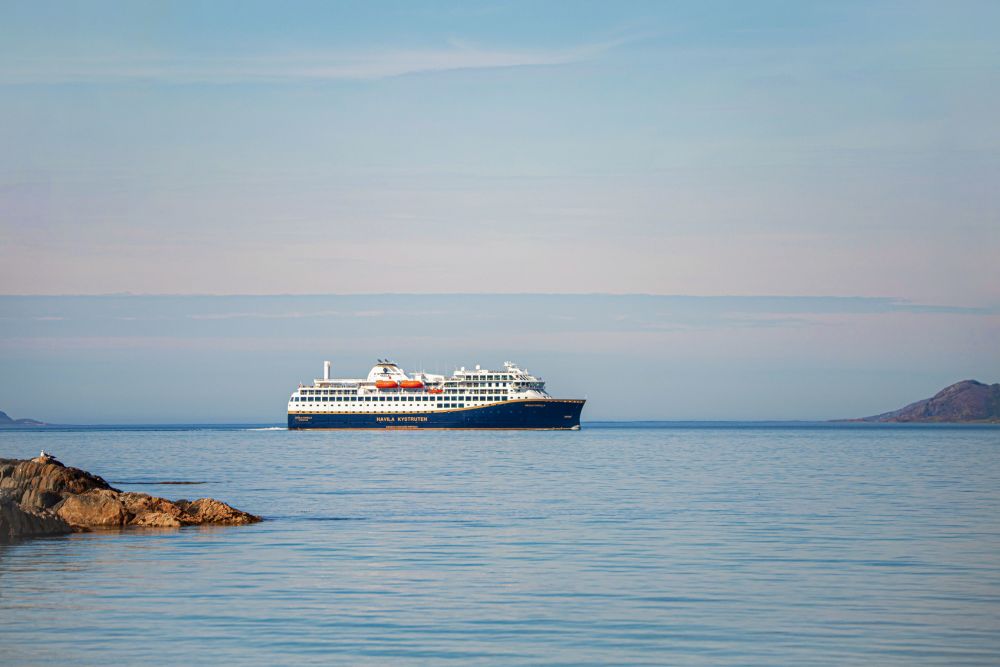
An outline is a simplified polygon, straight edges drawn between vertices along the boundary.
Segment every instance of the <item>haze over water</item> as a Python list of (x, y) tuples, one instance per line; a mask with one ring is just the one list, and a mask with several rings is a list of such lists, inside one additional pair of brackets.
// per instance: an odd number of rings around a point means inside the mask
[[(0, 639), (4, 664), (581, 664), (996, 664), (1000, 659), (1000, 456), (1000, 429), (987, 427), (764, 426), (733, 424), (708, 428), (585, 428), (579, 432), (415, 432), (355, 433), (225, 429), (0, 431), (0, 452), (21, 458), (53, 450), (64, 462), (102, 475), (116, 487), (175, 498), (212, 496), (267, 517), (264, 523), (246, 527), (87, 533), (0, 546)], [(149, 486), (161, 480), (204, 481), (198, 486)]]

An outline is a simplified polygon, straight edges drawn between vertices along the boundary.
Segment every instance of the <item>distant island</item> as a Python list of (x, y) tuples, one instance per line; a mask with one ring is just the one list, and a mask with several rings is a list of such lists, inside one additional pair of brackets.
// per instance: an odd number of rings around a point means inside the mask
[(931, 398), (915, 402), (895, 411), (848, 421), (901, 423), (906, 422), (941, 423), (1000, 423), (1000, 383), (988, 385), (975, 380), (965, 380), (946, 387)]
[(36, 420), (24, 418), (20, 419), (13, 419), (4, 412), (0, 410), (0, 428), (14, 426), (46, 426), (47, 424)]

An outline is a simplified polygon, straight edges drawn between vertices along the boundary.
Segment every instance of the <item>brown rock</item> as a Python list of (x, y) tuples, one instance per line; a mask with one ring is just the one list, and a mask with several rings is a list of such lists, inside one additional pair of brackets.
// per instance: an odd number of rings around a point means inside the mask
[(147, 525), (141, 518), (148, 514), (161, 514), (169, 516), (182, 523), (184, 514), (181, 508), (171, 501), (141, 493), (123, 493), (119, 496), (131, 518), (128, 522), (135, 525)]
[(207, 523), (212, 524), (242, 525), (261, 521), (260, 517), (238, 510), (222, 502), (209, 498), (202, 498), (187, 504), (184, 513), (193, 519), (192, 523), (203, 524)]
[(43, 463), (32, 461), (0, 459), (0, 491), (7, 491), (13, 499), (27, 509), (45, 509), (53, 506), (68, 494), (79, 494), (94, 489), (113, 489), (101, 478), (76, 468), (71, 468), (53, 460)]
[(0, 500), (0, 542), (8, 541), (14, 538), (44, 535), (54, 535), (70, 533), (72, 529), (66, 522), (49, 512), (38, 512), (24, 509), (11, 499)]
[(125, 525), (171, 527), (209, 523), (239, 525), (261, 521), (259, 517), (240, 511), (222, 502), (206, 498), (192, 502), (185, 500), (175, 502), (141, 493), (123, 493), (107, 484), (102, 478), (75, 468), (69, 468), (49, 457), (39, 457), (33, 461), (0, 459), (0, 496), (3, 512), (0, 516), (0, 536), (55, 534), (75, 529), (120, 527)]
[(82, 494), (69, 496), (56, 509), (57, 515), (72, 526), (77, 527), (119, 527), (125, 525), (129, 517), (124, 506), (119, 497), (119, 492), (111, 489), (94, 489)]
[(183, 525), (181, 521), (176, 517), (170, 514), (162, 512), (148, 512), (135, 517), (129, 522), (129, 525), (149, 527), (179, 527)]

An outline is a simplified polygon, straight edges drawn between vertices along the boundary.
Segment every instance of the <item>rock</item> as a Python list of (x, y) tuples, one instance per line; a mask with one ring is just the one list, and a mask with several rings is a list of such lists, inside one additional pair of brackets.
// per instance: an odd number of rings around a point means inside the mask
[(166, 514), (179, 520), (183, 514), (183, 510), (171, 501), (141, 493), (122, 493), (120, 497), (127, 511), (132, 517), (131, 523), (136, 523), (135, 519), (142, 517), (143, 515), (155, 513)]
[(79, 494), (94, 489), (113, 489), (102, 478), (78, 469), (67, 467), (57, 461), (41, 462), (6, 459), (0, 459), (0, 491), (12, 491), (15, 501), (29, 509), (45, 509), (52, 506), (52, 497), (43, 495), (49, 493), (58, 495), (60, 499), (69, 494)]
[(117, 491), (109, 489), (94, 489), (82, 494), (68, 496), (56, 509), (56, 514), (62, 519), (74, 527), (93, 527), (110, 528), (124, 526), (128, 519), (128, 515)]
[(179, 527), (183, 525), (181, 521), (176, 517), (170, 514), (163, 512), (154, 512), (145, 513), (139, 516), (134, 517), (128, 525), (150, 527)]
[(0, 500), (3, 504), (0, 516), (0, 537), (14, 537), (45, 534), (56, 534), (91, 528), (114, 528), (126, 526), (175, 527), (210, 523), (232, 525), (240, 525), (261, 521), (260, 517), (243, 512), (217, 500), (205, 498), (194, 501), (180, 500), (175, 502), (141, 493), (124, 493), (110, 486), (102, 478), (76, 468), (67, 467), (50, 456), (44, 455), (31, 460), (0, 459)]
[(260, 521), (260, 517), (238, 510), (222, 502), (209, 498), (202, 498), (187, 504), (184, 508), (185, 514), (192, 519), (193, 523), (202, 524), (207, 523), (212, 524), (243, 525)]
[(52, 508), (64, 499), (61, 494), (50, 491), (40, 491), (37, 489), (29, 488), (22, 494), (20, 504), (24, 507), (47, 510)]
[(0, 499), (0, 542), (5, 542), (14, 538), (34, 536), (66, 534), (72, 532), (72, 527), (58, 517), (49, 512), (38, 512), (26, 510), (10, 498)]

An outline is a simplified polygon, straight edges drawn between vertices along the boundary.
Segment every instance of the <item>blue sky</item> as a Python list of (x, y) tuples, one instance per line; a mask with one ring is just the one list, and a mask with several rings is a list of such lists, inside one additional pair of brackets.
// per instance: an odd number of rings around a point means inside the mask
[[(280, 308), (298, 309), (294, 294), (646, 294), (720, 298), (797, 297), (809, 303), (808, 326), (783, 301), (764, 328), (710, 318), (689, 334), (656, 342), (693, 361), (684, 382), (705, 392), (763, 358), (773, 371), (756, 377), (760, 390), (724, 407), (678, 397), (664, 418), (818, 417), (881, 411), (962, 376), (996, 381), (998, 352), (981, 341), (996, 339), (1000, 293), (1000, 44), (995, 35), (1000, 6), (992, 2), (384, 3), (3, 3), (0, 46), (0, 294), (292, 295)], [(39, 378), (59, 355), (47, 346), (51, 330), (21, 330), (28, 302), (6, 300), (0, 331), (4, 367)], [(616, 368), (615, 346), (630, 353), (666, 334), (585, 328), (613, 320), (623, 302), (596, 300), (578, 338), (573, 360), (606, 353), (606, 372)], [(556, 363), (558, 334), (526, 324), (510, 345), (554, 381), (573, 371), (570, 361)], [(175, 373), (190, 321), (176, 317), (130, 348), (129, 364), (172, 356)], [(81, 339), (115, 337), (75, 316), (61, 321), (62, 368), (98, 372)], [(421, 355), (404, 340), (386, 338), (378, 350), (365, 350), (372, 333), (360, 326), (352, 340), (336, 339), (355, 366), (374, 356)], [(297, 369), (268, 379), (283, 386), (329, 355), (322, 331), (294, 328), (280, 334), (312, 338), (308, 359), (279, 358)], [(504, 360), (502, 341), (454, 343), (453, 355), (423, 339), (444, 362)], [(828, 304), (855, 297), (895, 307), (880, 313), (824, 312)], [(139, 410), (144, 419), (183, 418), (188, 404), (176, 397)], [(863, 410), (848, 391), (876, 379), (887, 400)], [(832, 396), (802, 395), (801, 387), (835, 373), (843, 380)], [(4, 374), (0, 408), (13, 412), (23, 377)], [(280, 341), (262, 318), (243, 317), (240, 334)], [(617, 404), (593, 404), (595, 416), (637, 416)], [(672, 328), (690, 305), (672, 301), (663, 307)], [(899, 304), (920, 304), (945, 310), (898, 310)], [(566, 390), (598, 392), (573, 380)], [(331, 325), (305, 317), (300, 327)], [(652, 402), (638, 416), (659, 416)], [(766, 402), (768, 392), (792, 400)], [(572, 297), (549, 306), (572, 308)], [(59, 301), (67, 309), (90, 301)]]

